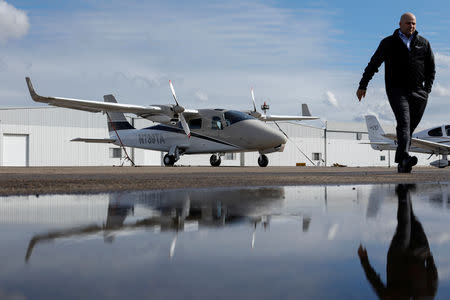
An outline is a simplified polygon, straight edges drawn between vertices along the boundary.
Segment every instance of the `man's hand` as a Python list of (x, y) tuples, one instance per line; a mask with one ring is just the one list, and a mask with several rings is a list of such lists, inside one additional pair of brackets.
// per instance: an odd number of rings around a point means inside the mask
[(364, 247), (364, 246), (360, 244), (359, 248), (358, 249), (358, 255), (361, 260), (368, 259), (367, 251)]
[(361, 101), (361, 99), (365, 97), (366, 93), (366, 90), (360, 89), (358, 89), (356, 93), (358, 100)]

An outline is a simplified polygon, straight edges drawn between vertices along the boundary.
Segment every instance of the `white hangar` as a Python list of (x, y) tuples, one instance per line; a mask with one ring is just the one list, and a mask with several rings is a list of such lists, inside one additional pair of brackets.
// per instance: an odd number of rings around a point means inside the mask
[[(53, 107), (17, 108), (0, 108), (0, 166), (95, 166), (130, 165), (130, 161), (125, 161), (123, 151), (120, 147), (110, 144), (103, 144), (71, 142), (72, 138), (109, 138), (105, 115)], [(281, 166), (312, 165), (325, 166), (342, 165), (355, 167), (360, 166), (393, 166), (393, 151), (374, 151), (369, 144), (366, 123), (353, 123), (327, 122), (325, 128), (309, 126), (307, 121), (302, 122), (278, 122), (280, 126), (289, 137), (284, 152), (269, 153), (269, 166)], [(162, 152), (132, 148), (126, 148), (129, 155), (134, 161), (136, 165), (151, 166), (162, 166)], [(227, 154), (222, 159), (222, 166), (257, 166), (258, 152)], [(175, 165), (200, 165), (209, 166), (209, 155), (184, 155)], [(129, 118), (130, 123), (138, 129), (154, 125), (149, 120), (137, 118)], [(419, 164), (428, 166), (427, 155), (419, 155)], [(395, 132), (393, 126), (384, 126), (387, 132)]]

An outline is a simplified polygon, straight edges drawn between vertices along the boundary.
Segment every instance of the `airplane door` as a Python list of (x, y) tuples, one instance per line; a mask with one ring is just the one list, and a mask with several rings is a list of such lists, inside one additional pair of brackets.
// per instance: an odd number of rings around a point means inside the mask
[(223, 126), (221, 117), (217, 116), (213, 116), (211, 119), (211, 126), (212, 134), (215, 136), (219, 136), (221, 131), (223, 130)]

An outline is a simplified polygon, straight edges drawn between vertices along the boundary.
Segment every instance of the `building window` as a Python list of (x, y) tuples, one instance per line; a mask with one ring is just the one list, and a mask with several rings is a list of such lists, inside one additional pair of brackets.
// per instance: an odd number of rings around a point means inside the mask
[(361, 140), (362, 138), (362, 133), (358, 132), (356, 134), (356, 140)]
[(381, 156), (380, 157), (380, 161), (385, 161), (386, 159), (387, 158), (383, 155)]
[(224, 157), (225, 157), (225, 160), (235, 160), (236, 158), (236, 153), (226, 153)]
[(120, 148), (111, 148), (109, 149), (110, 151), (110, 158), (121, 158), (122, 156), (122, 149)]
[(321, 154), (322, 153), (312, 153), (312, 160), (316, 161), (320, 161), (322, 159)]

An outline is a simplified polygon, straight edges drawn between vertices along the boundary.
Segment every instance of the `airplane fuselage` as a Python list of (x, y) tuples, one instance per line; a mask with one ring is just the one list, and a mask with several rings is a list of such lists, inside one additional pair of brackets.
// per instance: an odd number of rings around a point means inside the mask
[[(273, 129), (265, 123), (239, 111), (227, 110), (203, 109), (198, 111), (201, 117), (187, 120), (191, 133), (190, 137), (187, 136), (179, 123), (173, 124), (161, 124), (141, 129), (133, 129), (119, 130), (115, 132), (111, 132), (111, 138), (117, 138), (116, 133), (119, 135), (120, 139), (125, 146), (168, 152), (175, 146), (183, 150), (183, 154), (217, 153), (234, 152), (259, 151), (261, 153), (266, 153), (282, 151), (287, 140), (285, 136), (279, 131)], [(120, 145), (118, 138), (116, 144)]]

